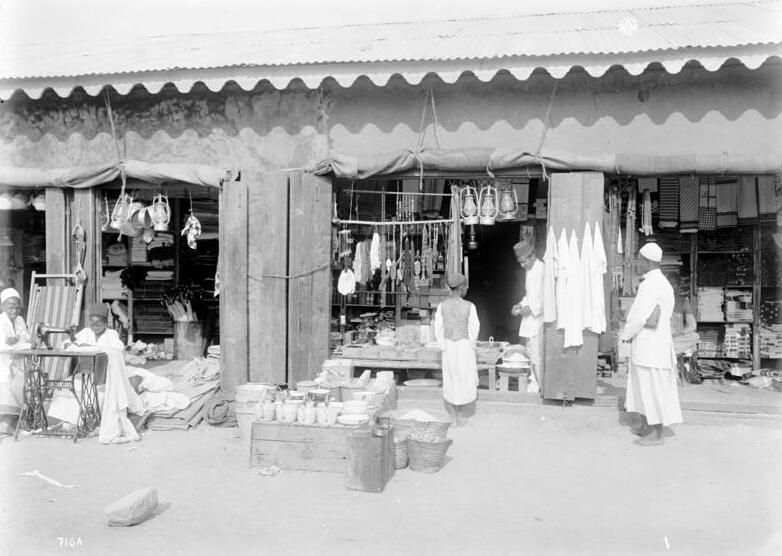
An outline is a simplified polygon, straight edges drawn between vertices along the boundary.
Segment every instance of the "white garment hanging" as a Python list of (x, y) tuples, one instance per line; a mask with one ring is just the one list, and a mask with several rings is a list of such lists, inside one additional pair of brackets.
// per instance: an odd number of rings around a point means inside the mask
[(557, 319), (556, 286), (556, 273), (557, 243), (553, 227), (550, 227), (547, 234), (546, 249), (543, 259), (544, 267), (544, 285), (543, 300), (544, 322), (548, 323), (553, 322)]
[(563, 227), (558, 243), (556, 258), (556, 270), (557, 274), (556, 285), (556, 297), (557, 329), (566, 329), (567, 315), (566, 309), (567, 301), (566, 297), (567, 287), (567, 271), (569, 255), (569, 246), (566, 231)]
[(593, 291), (592, 296), (592, 317), (590, 329), (594, 332), (600, 334), (604, 333), (607, 329), (605, 306), (604, 277), (607, 271), (607, 258), (603, 241), (600, 223), (596, 223), (593, 238), (593, 256), (592, 267), (593, 271), (592, 284)]
[(581, 300), (582, 308), (582, 321), (584, 329), (590, 327), (592, 323), (592, 298), (593, 290), (592, 286), (593, 270), (593, 263), (592, 258), (594, 245), (590, 225), (587, 220), (584, 229), (584, 234), (581, 245), (580, 260), (582, 282), (581, 286), (582, 290)]
[(363, 242), (361, 242), (356, 245), (356, 249), (353, 264), (353, 271), (355, 278), (357, 284), (362, 284), (362, 276), (363, 266), (370, 261), (363, 261), (363, 250), (362, 246)]
[(374, 233), (371, 241), (370, 250), (370, 268), (372, 273), (381, 268), (380, 245), (380, 237), (378, 233)]
[(582, 285), (582, 271), (580, 261), (578, 238), (574, 229), (571, 233), (568, 249), (568, 254), (566, 294), (566, 301), (564, 347), (582, 346), (583, 342), (582, 302), (581, 297), (583, 292)]
[(356, 288), (356, 284), (355, 275), (353, 271), (349, 269), (343, 269), (339, 276), (338, 285), (338, 292), (343, 295), (350, 295), (355, 293)]

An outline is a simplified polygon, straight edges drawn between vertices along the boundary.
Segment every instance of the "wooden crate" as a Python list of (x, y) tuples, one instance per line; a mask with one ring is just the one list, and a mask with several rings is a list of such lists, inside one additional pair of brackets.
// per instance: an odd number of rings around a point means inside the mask
[(347, 455), (347, 437), (356, 427), (310, 425), (273, 422), (253, 422), (252, 429), (250, 467), (276, 465), (285, 470), (297, 470), (344, 473), (346, 469)]

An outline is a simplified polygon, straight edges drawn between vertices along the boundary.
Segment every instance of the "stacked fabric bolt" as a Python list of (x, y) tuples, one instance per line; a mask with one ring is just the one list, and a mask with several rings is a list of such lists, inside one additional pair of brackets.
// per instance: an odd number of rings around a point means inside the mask
[(152, 270), (147, 272), (146, 279), (148, 281), (169, 281), (173, 279), (173, 270)]
[(148, 262), (147, 255), (147, 245), (141, 236), (131, 238), (131, 244), (130, 261), (132, 265), (142, 264)]
[(749, 324), (730, 324), (725, 326), (725, 337), (723, 347), (723, 352), (725, 357), (741, 358), (744, 357), (751, 357), (751, 328)]
[(720, 357), (723, 353), (723, 345), (721, 339), (722, 331), (718, 328), (711, 327), (703, 329), (699, 329), (698, 355), (702, 357)]
[(697, 297), (698, 319), (704, 322), (721, 322), (725, 321), (722, 307), (724, 302), (724, 290), (721, 288), (707, 287), (699, 287)]
[(122, 272), (120, 269), (116, 271), (104, 271), (103, 277), (101, 281), (101, 293), (102, 299), (110, 299), (127, 298), (127, 292), (121, 281), (120, 276)]
[(750, 290), (737, 290), (729, 289), (725, 291), (725, 314), (726, 320), (733, 322), (751, 322), (753, 319), (752, 295)]
[(773, 324), (771, 325), (762, 325), (760, 329), (760, 355), (765, 358), (782, 359), (782, 324)]
[(110, 266), (127, 266), (128, 262), (128, 255), (126, 246), (122, 243), (115, 243), (108, 246), (104, 251), (104, 262)]
[(212, 345), (207, 348), (207, 359), (214, 360), (219, 360), (221, 354), (220, 345)]

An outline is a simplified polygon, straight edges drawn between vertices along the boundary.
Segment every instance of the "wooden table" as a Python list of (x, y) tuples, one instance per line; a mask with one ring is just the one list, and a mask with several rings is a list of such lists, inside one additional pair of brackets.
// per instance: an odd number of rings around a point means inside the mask
[[(345, 358), (344, 361), (350, 361), (351, 372), (351, 376), (355, 376), (355, 368), (365, 368), (381, 370), (401, 371), (412, 370), (421, 370), (442, 371), (442, 363), (437, 361), (399, 360), (377, 359), (349, 359)], [(496, 365), (482, 363), (478, 363), (478, 372), (488, 372), (488, 383), (490, 392), (496, 390)]]
[[(38, 435), (47, 436), (73, 436), (73, 441), (92, 433), (100, 424), (100, 409), (97, 391), (97, 385), (105, 383), (108, 360), (107, 355), (101, 351), (73, 351), (38, 349), (27, 349), (23, 350), (5, 350), (0, 353), (24, 358), (24, 375), (23, 402), (14, 437), (17, 441), (22, 427)], [(53, 390), (70, 390), (79, 405), (79, 412), (75, 429), (71, 432), (49, 430), (44, 402), (51, 397)], [(51, 372), (46, 362), (64, 358), (64, 370)], [(75, 380), (77, 376), (81, 379), (80, 393), (76, 390)]]

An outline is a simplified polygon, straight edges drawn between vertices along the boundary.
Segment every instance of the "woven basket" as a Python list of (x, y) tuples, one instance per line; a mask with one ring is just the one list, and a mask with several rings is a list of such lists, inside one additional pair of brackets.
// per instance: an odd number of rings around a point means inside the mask
[(391, 420), (395, 428), (395, 433), (401, 437), (406, 437), (411, 434), (415, 433), (433, 436), (443, 439), (447, 438), (447, 433), (451, 423), (446, 421), (436, 421), (424, 422), (413, 420), (394, 419)]
[(394, 444), (395, 450), (395, 469), (405, 469), (408, 465), (408, 450), (407, 439), (403, 437), (404, 438), (399, 439), (395, 438)]
[(407, 446), (410, 470), (428, 473), (434, 473), (440, 470), (443, 464), (446, 453), (452, 442), (452, 439), (444, 439), (437, 442), (427, 442), (407, 438)]

